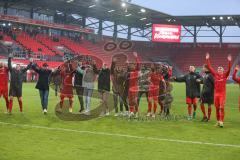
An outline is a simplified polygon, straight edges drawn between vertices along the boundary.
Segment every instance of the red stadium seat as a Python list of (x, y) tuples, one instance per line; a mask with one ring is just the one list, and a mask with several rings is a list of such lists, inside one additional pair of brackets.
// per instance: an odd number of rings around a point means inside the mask
[(22, 32), (17, 36), (16, 40), (25, 48), (29, 49), (35, 53), (39, 53), (39, 52), (44, 55), (48, 55), (52, 56), (56, 55), (55, 53), (42, 44), (40, 43), (35, 39), (31, 37), (27, 34), (23, 32)]

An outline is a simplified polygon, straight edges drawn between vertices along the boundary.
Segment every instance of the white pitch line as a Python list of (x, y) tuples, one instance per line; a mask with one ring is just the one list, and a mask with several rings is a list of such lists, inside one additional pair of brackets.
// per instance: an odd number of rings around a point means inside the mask
[(54, 128), (42, 126), (33, 125), (19, 124), (3, 122), (0, 121), (0, 124), (5, 125), (9, 125), (13, 126), (22, 127), (33, 128), (50, 130), (59, 131), (71, 132), (80, 133), (86, 133), (96, 135), (110, 136), (121, 137), (139, 139), (149, 140), (162, 141), (180, 143), (190, 144), (207, 145), (212, 146), (227, 147), (236, 148), (240, 148), (240, 143), (239, 145), (231, 144), (222, 144), (206, 142), (196, 141), (192, 141), (173, 139), (162, 138), (152, 137), (136, 136), (132, 135), (122, 134), (113, 133), (101, 132), (78, 130), (62, 128)]

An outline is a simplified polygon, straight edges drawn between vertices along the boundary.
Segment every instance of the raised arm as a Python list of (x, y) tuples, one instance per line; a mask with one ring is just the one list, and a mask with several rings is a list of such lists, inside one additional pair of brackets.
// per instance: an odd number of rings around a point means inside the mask
[(174, 81), (179, 82), (185, 82), (186, 80), (186, 75), (178, 77), (174, 77), (173, 79)]
[(228, 61), (228, 69), (225, 74), (225, 77), (228, 77), (230, 73), (232, 65), (231, 61), (232, 63), (232, 59), (231, 55), (228, 55), (228, 59), (227, 57)]
[(31, 68), (31, 64), (32, 63), (28, 64), (28, 66), (22, 69), (21, 72), (24, 73)]
[(140, 60), (138, 56), (137, 52), (134, 52), (133, 54), (135, 58), (136, 64), (136, 71), (139, 71), (140, 69)]
[(38, 64), (34, 63), (30, 66), (33, 66), (31, 67), (35, 72), (40, 73), (40, 68), (36, 65)]
[(83, 71), (82, 66), (78, 66), (76, 70), (77, 73), (84, 74), (84, 69)]
[(8, 68), (11, 73), (12, 71), (12, 66), (11, 61), (12, 57), (10, 56), (9, 55), (8, 62)]
[(237, 77), (237, 74), (239, 70), (239, 66), (236, 66), (233, 74), (233, 80), (238, 83), (240, 83), (240, 77)]
[(212, 68), (210, 61), (210, 56), (208, 52), (206, 55), (206, 63), (210, 72), (213, 74), (214, 77), (216, 74), (215, 70)]

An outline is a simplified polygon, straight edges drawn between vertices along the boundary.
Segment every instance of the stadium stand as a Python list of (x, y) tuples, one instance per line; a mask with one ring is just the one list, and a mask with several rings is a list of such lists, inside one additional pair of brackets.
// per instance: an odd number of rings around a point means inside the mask
[(53, 40), (53, 37), (51, 37), (47, 35), (42, 34), (38, 34), (37, 36), (36, 34), (36, 39), (41, 43), (47, 47), (49, 49), (56, 54), (63, 56), (64, 54), (64, 53), (56, 48), (57, 46), (61, 46), (62, 45), (58, 42)]
[(16, 40), (17, 41), (25, 48), (32, 51), (32, 52), (36, 53), (40, 53), (44, 55), (48, 55), (53, 56), (55, 55), (55, 53), (42, 44), (38, 42), (34, 38), (29, 36), (27, 33), (23, 32), (21, 32), (21, 33), (17, 35)]
[(75, 54), (84, 55), (91, 55), (92, 53), (87, 49), (80, 45), (81, 44), (72, 40), (67, 37), (60, 37), (60, 43), (70, 50)]
[(212, 59), (212, 64), (215, 69), (219, 66), (224, 66), (222, 67), (227, 68), (226, 58), (228, 54), (231, 54), (234, 60), (238, 56), (239, 52), (239, 49), (223, 48), (212, 48), (214, 49), (206, 48), (188, 48), (186, 49), (178, 49), (178, 51), (174, 53), (171, 54), (171, 60), (175, 62), (175, 63), (183, 72), (187, 72), (189, 67), (189, 65), (194, 65), (197, 67), (201, 67), (205, 62), (205, 56), (206, 52), (207, 52), (211, 53), (211, 57), (214, 57), (214, 59)]
[[(1, 32), (3, 38), (2, 40), (6, 42), (11, 42), (15, 44), (20, 45), (26, 50), (30, 50), (35, 53), (51, 56), (62, 56), (65, 54), (56, 48), (58, 46), (63, 46), (76, 55), (90, 55), (95, 58), (99, 66), (101, 62), (103, 62), (110, 66), (113, 54), (123, 53), (128, 56), (129, 61), (133, 60), (132, 53), (133, 49), (137, 51), (143, 61), (154, 61), (154, 59), (165, 59), (170, 61), (182, 71), (180, 72), (187, 72), (190, 65), (194, 65), (197, 67), (201, 67), (204, 62), (205, 53), (209, 52), (214, 59), (212, 63), (214, 68), (220, 65), (224, 67), (228, 67), (225, 61), (228, 54), (232, 54), (234, 60), (239, 54), (239, 47), (228, 47), (228, 43), (221, 48), (216, 44), (212, 43), (204, 44), (208, 46), (205, 46), (202, 44), (196, 47), (192, 47), (192, 44), (180, 44), (171, 46), (162, 44), (158, 45), (154, 45), (149, 42), (142, 42), (132, 41), (134, 44), (134, 48), (124, 51), (118, 48), (114, 51), (108, 52), (104, 50), (104, 46), (106, 42), (111, 41), (107, 37), (100, 41), (92, 43), (92, 41), (83, 39), (80, 41), (75, 41), (68, 37), (64, 36), (56, 36), (57, 41), (53, 39), (54, 36), (50, 36), (43, 34), (30, 35), (23, 31), (14, 33), (17, 35), (15, 40), (10, 36)], [(58, 66), (59, 62), (49, 62), (49, 66), (54, 67)], [(39, 61), (40, 66), (42, 61)], [(121, 41), (120, 39), (117, 41)]]
[(226, 58), (228, 54), (232, 55), (233, 59), (236, 59), (240, 52), (240, 50), (239, 46), (233, 46), (232, 48), (231, 44), (227, 44), (221, 47), (220, 49), (219, 45), (218, 45), (214, 43), (202, 44), (196, 47), (193, 47), (192, 44), (181, 44), (173, 46), (163, 45), (158, 46), (154, 46), (143, 44), (143, 42), (138, 42), (135, 47), (141, 55), (145, 60), (149, 60), (151, 61), (153, 56), (156, 60), (158, 58), (163, 59), (167, 59), (171, 61), (183, 72), (187, 72), (189, 68), (189, 65), (193, 65), (197, 67), (201, 67), (205, 62), (205, 56), (208, 51), (214, 59), (212, 62), (213, 67), (215, 68), (218, 66), (222, 66), (226, 68), (227, 67)]

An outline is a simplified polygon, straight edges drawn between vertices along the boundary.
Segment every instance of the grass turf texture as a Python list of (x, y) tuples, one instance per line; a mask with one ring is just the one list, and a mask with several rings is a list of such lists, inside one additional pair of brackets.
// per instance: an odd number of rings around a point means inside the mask
[[(113, 117), (113, 112), (110, 117), (99, 118), (88, 121), (63, 121), (57, 118), (54, 110), (59, 98), (54, 96), (54, 92), (51, 90), (49, 98), (49, 114), (46, 116), (41, 113), (40, 101), (38, 91), (34, 88), (35, 84), (23, 84), (23, 104), (24, 114), (20, 114), (16, 98), (14, 101), (13, 112), (11, 116), (4, 114), (5, 110), (5, 102), (1, 98), (0, 107), (0, 122), (4, 122), (14, 124), (25, 124), (29, 126), (19, 126), (0, 124), (0, 160), (69, 160), (78, 160), (101, 159), (110, 160), (115, 159), (119, 160), (128, 159), (134, 160), (163, 159), (174, 159), (183, 160), (187, 159), (198, 160), (206, 159), (217, 160), (225, 159), (236, 160), (240, 159), (240, 148), (236, 147), (219, 146), (200, 144), (183, 143), (157, 140), (144, 138), (125, 137), (108, 135), (74, 132), (63, 130), (53, 130), (42, 128), (36, 128), (30, 127), (30, 125), (54, 128), (60, 128), (81, 131), (103, 132), (113, 134), (121, 134), (142, 137), (147, 137), (202, 142), (218, 144), (227, 144), (240, 145), (240, 114), (238, 108), (238, 99), (239, 91), (238, 86), (232, 84), (227, 86), (227, 101), (225, 109), (226, 116), (224, 128), (214, 127), (215, 122), (215, 108), (213, 108), (211, 121), (207, 123), (201, 122), (202, 114), (198, 105), (196, 120), (190, 121), (185, 120), (171, 121), (129, 121)], [(172, 114), (179, 115), (186, 115), (187, 111), (185, 100), (185, 84), (174, 84), (173, 92), (174, 98), (174, 102), (171, 111)], [(140, 105), (142, 114), (145, 114), (147, 110), (147, 105), (145, 97), (143, 97)], [(74, 112), (77, 112), (79, 108), (79, 102), (75, 96), (74, 108)], [(100, 102), (97, 100), (92, 100), (92, 106), (95, 106)]]

